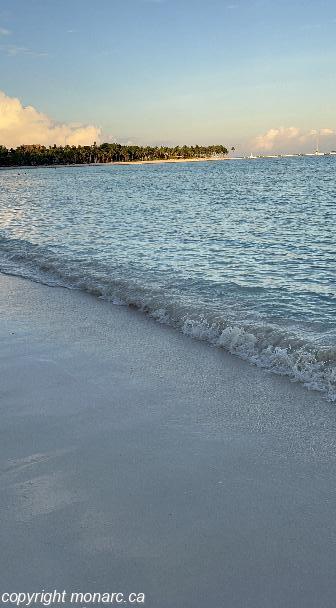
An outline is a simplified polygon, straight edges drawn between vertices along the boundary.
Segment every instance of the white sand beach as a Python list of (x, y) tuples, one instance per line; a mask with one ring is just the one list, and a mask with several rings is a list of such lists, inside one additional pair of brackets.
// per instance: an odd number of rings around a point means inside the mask
[(232, 158), (228, 156), (223, 157), (206, 157), (184, 158), (173, 158), (153, 160), (127, 161), (114, 162), (106, 163), (96, 163), (94, 164), (111, 165), (136, 165), (159, 164), (167, 164), (171, 163), (175, 164), (182, 163), (189, 163), (222, 161), (231, 160)]
[(145, 592), (147, 608), (332, 608), (335, 604), (335, 542), (336, 408), (318, 394), (279, 376), (270, 375), (218, 349), (193, 340), (128, 308), (115, 306), (78, 291), (43, 286), (23, 279), (1, 275), (0, 425), (1, 509), (1, 592), (53, 590), (112, 592)]

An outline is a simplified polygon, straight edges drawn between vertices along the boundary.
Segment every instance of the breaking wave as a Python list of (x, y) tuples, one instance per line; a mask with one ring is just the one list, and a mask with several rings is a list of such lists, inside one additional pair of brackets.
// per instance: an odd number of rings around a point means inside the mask
[(122, 269), (112, 268), (99, 262), (80, 258), (67, 258), (66, 253), (56, 252), (51, 248), (33, 245), (27, 241), (3, 238), (0, 242), (1, 259), (0, 268), (1, 273), (19, 276), (48, 285), (82, 290), (118, 305), (126, 305), (135, 307), (159, 322), (170, 325), (192, 338), (205, 341), (214, 346), (221, 348), (257, 366), (300, 382), (308, 388), (322, 392), (329, 401), (336, 401), (336, 348), (314, 340), (312, 335), (307, 335), (293, 327), (284, 327), (279, 324), (257, 317), (253, 319), (242, 310), (233, 312), (229, 304), (223, 299), (221, 310), (211, 311), (204, 303), (185, 299), (182, 294), (164, 289), (146, 277), (133, 277), (126, 280), (122, 273)]

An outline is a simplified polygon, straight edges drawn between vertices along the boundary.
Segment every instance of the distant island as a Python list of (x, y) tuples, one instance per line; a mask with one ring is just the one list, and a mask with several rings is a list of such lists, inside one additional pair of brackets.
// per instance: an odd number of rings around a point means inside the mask
[(72, 146), (68, 145), (62, 146), (24, 145), (9, 149), (4, 146), (0, 145), (0, 167), (31, 166), (70, 165), (105, 163), (119, 163), (165, 161), (201, 160), (224, 158), (228, 153), (228, 149), (222, 145), (201, 146), (197, 145), (193, 146), (159, 147), (128, 145), (123, 145), (116, 143), (104, 143), (100, 145), (94, 144), (90, 146)]

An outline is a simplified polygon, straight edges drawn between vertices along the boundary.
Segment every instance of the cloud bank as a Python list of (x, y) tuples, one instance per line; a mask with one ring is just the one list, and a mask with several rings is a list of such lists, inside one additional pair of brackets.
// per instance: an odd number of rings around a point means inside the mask
[(0, 91), (0, 144), (9, 147), (16, 147), (23, 144), (38, 144), (47, 146), (55, 144), (58, 145), (90, 145), (95, 141), (100, 142), (101, 130), (97, 127), (92, 125), (64, 124), (60, 124), (54, 121), (46, 115), (40, 112), (32, 106), (23, 106), (19, 99), (7, 96), (5, 93)]
[(270, 129), (265, 133), (256, 137), (252, 142), (252, 148), (257, 151), (262, 152), (302, 152), (315, 150), (318, 140), (321, 148), (329, 148), (335, 145), (335, 141), (336, 131), (331, 128), (325, 128), (317, 130), (313, 130), (305, 131), (293, 126), (291, 127), (279, 127)]

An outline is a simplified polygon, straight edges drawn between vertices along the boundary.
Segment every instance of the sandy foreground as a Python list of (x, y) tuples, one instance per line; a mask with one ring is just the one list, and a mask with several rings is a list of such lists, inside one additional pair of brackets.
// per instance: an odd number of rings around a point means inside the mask
[(144, 592), (149, 608), (334, 608), (336, 589), (335, 567), (336, 531), (335, 503), (336, 455), (336, 408), (316, 394), (279, 377), (267, 374), (221, 351), (188, 338), (124, 307), (116, 307), (80, 292), (38, 285), (23, 279), (0, 275), (0, 364), (1, 578), (0, 593), (49, 590), (95, 592)]

